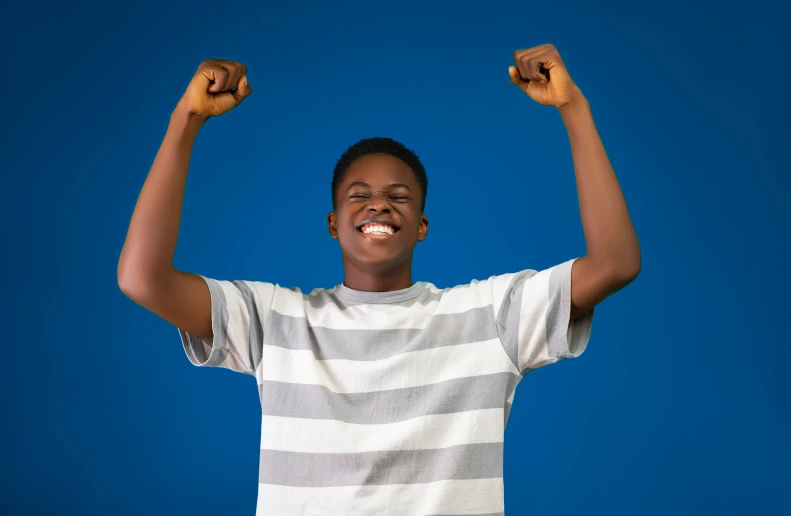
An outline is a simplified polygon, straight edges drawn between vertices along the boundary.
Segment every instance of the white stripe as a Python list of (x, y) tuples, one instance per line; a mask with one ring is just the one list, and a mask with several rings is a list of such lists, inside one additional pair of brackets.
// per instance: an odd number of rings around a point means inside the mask
[(510, 285), (511, 282), (516, 273), (509, 273), (491, 277), (486, 281), (490, 284), (492, 299), (492, 306), (495, 317), (498, 316), (503, 302), (505, 293)]
[(316, 360), (312, 350), (292, 350), (274, 346), (264, 346), (262, 362), (277, 365), (277, 367), (263, 368), (265, 380), (300, 384), (321, 385), (336, 393), (360, 393), (422, 386), (460, 378), (505, 372), (519, 374), (503, 349), (498, 338), (485, 341), (459, 345), (453, 345), (399, 354), (385, 359), (373, 361), (357, 361), (341, 359)]
[(276, 292), (278, 287), (272, 283), (257, 281), (243, 281), (249, 286), (253, 293), (259, 318), (263, 327), (264, 327)]
[(429, 514), (476, 514), (504, 512), (504, 486), (502, 478), (468, 480), (448, 480), (429, 483), (364, 486), (324, 487), (299, 487), (259, 484), (257, 506), (257, 515), (275, 514), (284, 516), (309, 514), (314, 515), (364, 515), (411, 516)]
[(467, 444), (503, 442), (504, 428), (504, 408), (473, 410), (458, 413), (423, 416), (395, 423), (383, 424), (358, 424), (339, 421), (268, 416), (262, 417), (261, 448), (284, 451), (318, 453), (352, 453), (372, 451), (435, 449)]
[(522, 296), (518, 335), (519, 343), (519, 366), (523, 371), (526, 367), (548, 362), (549, 357), (547, 347), (546, 328), (548, 301), (548, 286), (551, 269), (539, 272), (525, 281)]
[(307, 318), (308, 324), (313, 327), (323, 327), (333, 329), (364, 329), (368, 330), (389, 329), (423, 329), (431, 322), (431, 318), (439, 302), (434, 301), (426, 305), (420, 305), (419, 308), (386, 304), (373, 304), (352, 306), (342, 309), (334, 304), (327, 304), (319, 308), (315, 308), (303, 299), (301, 295), (281, 288), (274, 299), (272, 309), (282, 315), (296, 317)]
[[(440, 301), (434, 301), (417, 307), (385, 304), (364, 304), (352, 306), (342, 309), (334, 304), (327, 304), (319, 308), (312, 307), (299, 291), (278, 287), (271, 309), (282, 315), (307, 318), (309, 326), (333, 329), (424, 329), (431, 321), (433, 315), (463, 313), (472, 309), (495, 305), (499, 310), (499, 300), (495, 303), (498, 294), (502, 298), (502, 291), (507, 285), (508, 275), (504, 275), (506, 281), (489, 279), (481, 281), (475, 279), (468, 285), (461, 285), (445, 290)], [(430, 292), (437, 293), (442, 291), (429, 282), (426, 287)], [(312, 293), (319, 291), (315, 289)]]
[[(484, 280), (472, 280), (470, 284), (464, 285), (459, 285), (447, 290), (443, 293), (442, 300), (434, 314), (450, 314), (463, 313), (472, 309), (485, 307), (493, 304), (493, 285), (492, 278)], [(432, 291), (437, 292), (440, 290), (435, 287)]]
[(303, 293), (298, 289), (294, 290), (283, 287), (277, 284), (272, 302), (271, 309), (281, 314), (296, 317), (305, 317), (305, 303)]

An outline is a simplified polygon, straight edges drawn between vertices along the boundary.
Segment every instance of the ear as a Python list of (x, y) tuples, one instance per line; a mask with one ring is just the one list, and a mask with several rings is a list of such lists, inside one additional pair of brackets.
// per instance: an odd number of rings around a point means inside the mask
[(421, 242), (425, 240), (427, 236), (429, 220), (426, 215), (421, 215), (421, 218), (418, 232), (417, 241)]
[(336, 239), (338, 238), (337, 231), (337, 220), (335, 212), (331, 211), (328, 215), (328, 230), (331, 238)]

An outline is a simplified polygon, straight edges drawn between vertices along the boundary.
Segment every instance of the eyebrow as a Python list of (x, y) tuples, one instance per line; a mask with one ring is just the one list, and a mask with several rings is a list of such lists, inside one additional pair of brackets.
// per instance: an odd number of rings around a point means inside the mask
[[(371, 189), (371, 185), (367, 183), (359, 181), (355, 181), (347, 187), (347, 191), (356, 186), (367, 188)], [(393, 183), (389, 185), (388, 184), (388, 188), (397, 188), (401, 187), (411, 191), (411, 189), (408, 185), (401, 183)]]

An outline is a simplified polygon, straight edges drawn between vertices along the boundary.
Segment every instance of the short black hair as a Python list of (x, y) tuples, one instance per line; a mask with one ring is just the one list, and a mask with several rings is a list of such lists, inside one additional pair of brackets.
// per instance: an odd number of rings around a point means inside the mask
[(390, 138), (382, 137), (374, 137), (361, 140), (349, 147), (338, 161), (335, 167), (332, 180), (332, 202), (333, 210), (336, 210), (337, 193), (338, 187), (352, 163), (359, 158), (372, 154), (389, 154), (404, 161), (412, 170), (422, 190), (423, 197), (421, 207), (421, 212), (425, 207), (428, 181), (425, 169), (420, 159), (416, 154), (401, 143)]

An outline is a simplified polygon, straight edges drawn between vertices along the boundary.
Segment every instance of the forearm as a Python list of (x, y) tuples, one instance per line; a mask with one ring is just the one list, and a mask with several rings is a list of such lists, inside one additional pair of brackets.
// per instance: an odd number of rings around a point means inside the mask
[(171, 116), (168, 128), (136, 203), (118, 265), (118, 281), (124, 291), (147, 287), (146, 283), (164, 282), (174, 270), (173, 261), (178, 237), (184, 192), (193, 144), (205, 120), (177, 109)]
[(631, 276), (639, 272), (641, 259), (638, 241), (623, 194), (596, 127), (587, 100), (582, 97), (559, 109), (568, 133), (572, 152), (582, 222), (589, 259), (613, 274)]

